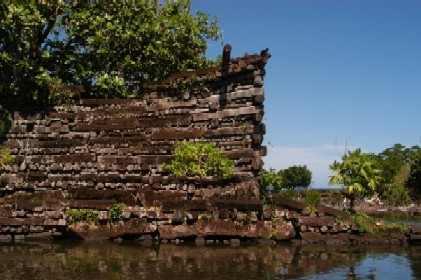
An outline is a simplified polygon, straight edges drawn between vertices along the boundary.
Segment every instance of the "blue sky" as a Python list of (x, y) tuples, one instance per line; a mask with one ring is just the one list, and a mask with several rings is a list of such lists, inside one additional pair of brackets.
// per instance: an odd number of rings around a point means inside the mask
[[(265, 118), (266, 128), (265, 143), (268, 147), (268, 155), (264, 159), (266, 168), (282, 169), (294, 165), (307, 165), (313, 174), (313, 187), (326, 187), (330, 175), (329, 166), (334, 160), (339, 160), (345, 149), (361, 148), (365, 152), (380, 152), (396, 143), (400, 143), (408, 147), (421, 144), (421, 1), (416, 0), (244, 0), (192, 0), (193, 8), (217, 17), (224, 36), (223, 44), (229, 44), (233, 47), (232, 56), (237, 57), (247, 53), (257, 53), (268, 47), (272, 57), (266, 67), (265, 88)], [(213, 59), (222, 52), (221, 42), (212, 42), (207, 55)]]

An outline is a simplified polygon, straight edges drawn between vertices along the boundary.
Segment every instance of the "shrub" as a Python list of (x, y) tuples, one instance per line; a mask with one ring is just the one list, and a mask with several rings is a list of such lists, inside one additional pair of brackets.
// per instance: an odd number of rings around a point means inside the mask
[(364, 213), (360, 212), (356, 212), (353, 216), (353, 220), (354, 222), (357, 226), (360, 232), (365, 232), (372, 233), (376, 232), (376, 224), (377, 220), (373, 217), (371, 217)]
[(190, 176), (197, 176), (201, 177), (208, 176), (215, 176), (219, 178), (230, 178), (233, 174), (233, 168), (234, 162), (221, 153), (219, 149), (210, 143), (204, 142), (188, 142), (184, 141), (182, 142), (177, 142), (174, 153), (174, 159), (172, 162), (164, 164), (163, 168), (170, 171), (172, 175), (177, 177)]
[(11, 149), (7, 147), (4, 146), (0, 148), (0, 167), (2, 167), (4, 165), (8, 165), (12, 163), (14, 158), (13, 157), (11, 154)]
[(84, 221), (86, 222), (93, 223), (99, 223), (98, 212), (92, 209), (67, 209), (66, 214), (66, 220), (68, 224), (71, 224)]
[(405, 205), (409, 204), (411, 200), (409, 194), (408, 190), (403, 186), (401, 185), (397, 185), (393, 183), (389, 184), (386, 184), (384, 187), (383, 197), (389, 205)]
[(265, 197), (270, 193), (277, 193), (281, 191), (282, 187), (282, 176), (277, 172), (273, 169), (271, 168), (268, 170), (262, 170), (262, 181), (260, 189), (261, 191), (261, 196), (262, 194), (264, 198)]
[(113, 205), (108, 208), (108, 214), (109, 220), (113, 221), (114, 220), (120, 219), (122, 214), (125, 207), (125, 204), (123, 203), (119, 203)]
[(393, 223), (389, 224), (384, 224), (380, 223), (380, 220), (361, 212), (357, 212), (352, 216), (355, 224), (357, 225), (360, 232), (376, 233), (389, 229), (397, 228), (398, 229), (402, 232), (408, 231), (408, 227), (405, 225)]
[(328, 193), (329, 198), (334, 199), (341, 198), (342, 196), (342, 194), (340, 190), (334, 189), (335, 190), (330, 190)]
[(321, 200), (321, 196), (319, 191), (313, 189), (309, 189), (311, 190), (308, 190), (306, 195), (305, 197), (305, 201), (310, 207), (314, 209), (319, 203), (320, 205)]
[(291, 189), (287, 189), (289, 190), (286, 190), (280, 193), (282, 196), (287, 197), (293, 199), (298, 199), (299, 197), (299, 193), (296, 191)]

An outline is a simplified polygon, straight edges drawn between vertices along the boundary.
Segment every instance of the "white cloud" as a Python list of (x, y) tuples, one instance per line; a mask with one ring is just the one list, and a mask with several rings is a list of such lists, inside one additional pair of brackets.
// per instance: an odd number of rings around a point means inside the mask
[(300, 148), (296, 147), (288, 147), (272, 146), (268, 145), (268, 155), (262, 159), (265, 161), (264, 169), (273, 168), (277, 170), (287, 168), (294, 165), (306, 165), (312, 173), (312, 187), (328, 187), (328, 182), (329, 178), (332, 174), (328, 167), (336, 160), (339, 160), (345, 151), (345, 147), (342, 147), (330, 145), (325, 145), (318, 147), (304, 147)]

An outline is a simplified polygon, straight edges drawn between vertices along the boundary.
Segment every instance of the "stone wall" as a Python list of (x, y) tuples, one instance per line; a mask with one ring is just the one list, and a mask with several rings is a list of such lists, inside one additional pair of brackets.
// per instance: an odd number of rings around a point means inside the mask
[[(127, 221), (144, 224), (147, 231), (157, 232), (158, 226), (186, 221), (195, 221), (200, 214), (214, 208), (261, 204), (258, 183), (266, 149), (262, 144), (265, 127), (262, 122), (264, 96), (263, 87), (264, 67), (270, 56), (265, 50), (259, 55), (246, 55), (242, 58), (230, 59), (231, 46), (224, 47), (222, 66), (180, 73), (159, 82), (148, 85), (141, 97), (130, 99), (77, 99), (74, 104), (14, 113), (13, 125), (3, 144), (11, 148), (14, 159), (13, 165), (3, 167), (0, 171), (0, 234), (6, 239), (50, 235), (60, 235), (67, 230), (66, 209), (90, 209), (95, 211), (101, 224), (109, 220), (109, 208), (123, 202), (127, 210), (124, 214)], [(162, 164), (171, 160), (175, 142), (186, 141), (208, 141), (213, 143), (235, 162), (234, 177), (229, 180), (219, 180), (213, 177), (176, 179), (162, 169)]]

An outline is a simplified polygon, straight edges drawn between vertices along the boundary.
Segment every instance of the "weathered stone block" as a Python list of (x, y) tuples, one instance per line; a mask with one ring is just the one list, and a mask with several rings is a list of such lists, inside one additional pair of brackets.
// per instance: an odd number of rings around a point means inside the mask
[(300, 211), (300, 212), (306, 208), (306, 206), (304, 203), (282, 196), (278, 195), (274, 195), (273, 198), (273, 202), (276, 206), (283, 207), (287, 209), (291, 209), (293, 210)]
[(212, 206), (216, 207), (219, 209), (228, 209), (232, 210), (235, 209), (245, 211), (262, 211), (263, 209), (263, 203), (260, 199), (240, 200), (232, 200), (213, 199), (211, 202)]
[(310, 226), (322, 227), (325, 226), (333, 226), (333, 225), (335, 221), (333, 217), (305, 217), (303, 216), (298, 218), (298, 223), (303, 225)]

